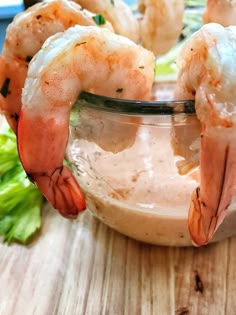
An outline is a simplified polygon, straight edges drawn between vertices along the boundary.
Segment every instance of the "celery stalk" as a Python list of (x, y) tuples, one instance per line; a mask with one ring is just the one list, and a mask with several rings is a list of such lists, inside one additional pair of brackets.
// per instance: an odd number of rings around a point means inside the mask
[(14, 134), (10, 129), (6, 129), (3, 133), (0, 134), (0, 235), (3, 236), (4, 241), (9, 244), (15, 241), (26, 244), (41, 226), (41, 209), (43, 201), (42, 195), (36, 186), (31, 183), (22, 167), (18, 157), (16, 138)]

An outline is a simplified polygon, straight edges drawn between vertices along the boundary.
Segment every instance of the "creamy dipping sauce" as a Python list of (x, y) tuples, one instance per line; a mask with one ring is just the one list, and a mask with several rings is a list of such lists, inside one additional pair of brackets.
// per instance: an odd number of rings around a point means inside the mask
[[(74, 166), (74, 171), (86, 195), (88, 209), (92, 211), (99, 219), (112, 228), (134, 239), (154, 244), (172, 246), (187, 246), (192, 245), (188, 230), (188, 211), (193, 190), (199, 185), (199, 170), (198, 166), (199, 152), (199, 139), (200, 135), (199, 122), (195, 116), (179, 115), (174, 116), (167, 115), (129, 117), (95, 110), (87, 109), (80, 111), (77, 125), (71, 128), (70, 147), (68, 151), (69, 159)], [(217, 241), (236, 234), (236, 200), (235, 195), (226, 218), (215, 235), (212, 241)], [(172, 100), (174, 82), (160, 84), (159, 81), (157, 87), (154, 91), (153, 99)], [(181, 164), (194, 166), (181, 174), (179, 167)], [(193, 164), (189, 163), (192, 158)], [(112, 147), (111, 152), (107, 150)]]
[[(180, 175), (176, 163), (184, 158), (174, 155), (171, 143), (173, 135), (169, 117), (163, 117), (159, 124), (156, 120), (152, 126), (153, 117), (146, 117), (143, 121), (131, 146), (117, 153), (107, 152), (93, 142), (78, 138), (73, 141), (71, 145), (70, 153), (78, 175), (78, 180), (86, 195), (88, 208), (101, 220), (110, 227), (128, 236), (138, 240), (159, 245), (182, 246), (192, 245), (189, 237), (187, 219), (192, 191), (198, 186), (199, 169), (195, 168), (186, 175)], [(236, 231), (236, 217), (232, 221), (232, 214), (236, 216), (232, 209), (236, 209), (232, 204), (228, 216), (213, 240), (217, 240), (230, 235)], [(81, 128), (85, 128), (82, 123)], [(80, 132), (76, 130), (76, 135)]]

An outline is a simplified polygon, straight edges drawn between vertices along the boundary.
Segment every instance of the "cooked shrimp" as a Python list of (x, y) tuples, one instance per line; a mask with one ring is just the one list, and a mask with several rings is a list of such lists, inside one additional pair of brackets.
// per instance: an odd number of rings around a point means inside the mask
[[(137, 45), (125, 37), (113, 34), (111, 31), (91, 26), (85, 27), (76, 25), (63, 33), (58, 33), (48, 39), (30, 63), (27, 77), (22, 95), (22, 107), (19, 119), (18, 130), (18, 148), (21, 161), (26, 171), (52, 205), (65, 216), (74, 217), (84, 206), (79, 187), (68, 168), (62, 165), (68, 138), (69, 117), (71, 108), (82, 90), (107, 96), (131, 99), (150, 99), (154, 74), (155, 59), (153, 54), (142, 47)], [(112, 129), (110, 133), (112, 137)]]
[[(6, 117), (13, 130), (16, 131), (17, 121), (21, 105), (21, 91), (23, 87), (28, 67), (28, 63), (35, 54), (41, 47), (45, 40), (50, 36), (69, 27), (77, 24), (84, 25), (96, 25), (92, 14), (83, 9), (77, 4), (73, 2), (65, 0), (50, 0), (43, 3), (39, 3), (31, 7), (27, 10), (17, 15), (7, 29), (6, 36), (0, 61), (0, 108)], [(105, 26), (111, 27), (110, 23)]]
[[(174, 155), (181, 157), (176, 163), (177, 168), (180, 175), (185, 175), (191, 171), (195, 168), (199, 166), (199, 161), (200, 139), (201, 125), (195, 115), (186, 115), (184, 118), (184, 124), (176, 125), (178, 126), (172, 128), (172, 133), (171, 142)], [(177, 124), (175, 116), (173, 119), (173, 125)]]
[(195, 33), (185, 45), (177, 61), (179, 69), (175, 98), (180, 99), (186, 99), (195, 97), (195, 103), (197, 116), (201, 123), (202, 128), (200, 150), (200, 186), (193, 193), (189, 213), (189, 230), (194, 243), (199, 246), (208, 243), (226, 215), (226, 211), (231, 202), (235, 190), (236, 178), (236, 109), (235, 105), (236, 93), (236, 72), (235, 74), (236, 62), (235, 54), (236, 48), (236, 27), (231, 27), (225, 28), (218, 24), (211, 23), (203, 26), (199, 31)]
[(203, 22), (205, 23), (209, 23), (213, 22), (218, 23), (224, 26), (236, 25), (236, 1), (234, 0), (208, 0), (206, 4), (206, 9), (204, 13), (203, 14)]
[(183, 26), (184, 0), (138, 0), (138, 6), (140, 11), (143, 15), (140, 23), (141, 35), (141, 42), (144, 47), (154, 52), (156, 56), (162, 55), (169, 51), (177, 42), (182, 30)]
[(86, 1), (88, 0), (73, 0), (80, 4), (84, 8), (90, 11), (95, 13), (100, 14), (108, 21), (112, 24), (114, 30), (117, 34), (122, 35), (132, 40), (136, 43), (138, 43), (140, 36), (139, 24), (130, 7), (122, 0), (92, 0)]

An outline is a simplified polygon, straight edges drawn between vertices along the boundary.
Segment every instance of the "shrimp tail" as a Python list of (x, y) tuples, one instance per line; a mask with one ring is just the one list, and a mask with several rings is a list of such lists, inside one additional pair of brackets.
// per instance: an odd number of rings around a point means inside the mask
[[(66, 121), (59, 123), (55, 120), (55, 113), (51, 114), (54, 118), (45, 121), (37, 115), (33, 118), (31, 114), (31, 109), (22, 108), (20, 114), (17, 129), (17, 143), (19, 155), (22, 165), (31, 181), (35, 183), (45, 197), (59, 213), (66, 218), (75, 219), (81, 211), (85, 210), (86, 206), (85, 200), (81, 189), (69, 168), (63, 164), (67, 141), (68, 118), (64, 115)], [(42, 131), (46, 131), (46, 136), (43, 138)]]
[(197, 246), (201, 246), (207, 244), (211, 239), (218, 228), (224, 219), (227, 213), (227, 209), (231, 202), (233, 196), (236, 178), (236, 163), (233, 161), (236, 154), (236, 147), (229, 137), (230, 131), (228, 133), (211, 135), (203, 134), (201, 138), (200, 173), (200, 189), (199, 187), (193, 192), (189, 212), (188, 224), (190, 233), (193, 243)]
[(73, 176), (70, 170), (67, 166), (63, 165), (63, 166), (55, 170), (50, 176), (46, 174), (29, 174), (29, 177), (33, 179), (47, 200), (51, 203), (53, 207), (59, 211), (61, 215), (67, 218), (74, 219), (76, 218), (78, 214), (86, 208), (86, 205), (83, 194), (79, 185)]

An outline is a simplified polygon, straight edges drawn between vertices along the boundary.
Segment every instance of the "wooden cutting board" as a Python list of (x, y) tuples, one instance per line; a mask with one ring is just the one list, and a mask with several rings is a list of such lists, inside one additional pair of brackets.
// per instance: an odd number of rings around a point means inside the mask
[(88, 211), (81, 215), (75, 223), (61, 217), (47, 203), (43, 210), (43, 227), (39, 234), (29, 246), (0, 244), (0, 315), (52, 315), (56, 314), (65, 315), (137, 315), (141, 314), (146, 315), (207, 315), (236, 314), (236, 301), (235, 297), (236, 287), (236, 237), (201, 248), (177, 248), (159, 247), (141, 243), (123, 236), (102, 224)]

